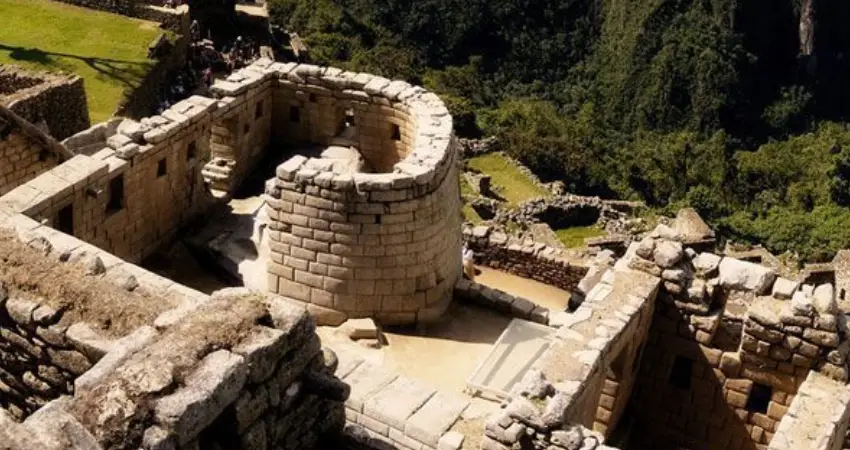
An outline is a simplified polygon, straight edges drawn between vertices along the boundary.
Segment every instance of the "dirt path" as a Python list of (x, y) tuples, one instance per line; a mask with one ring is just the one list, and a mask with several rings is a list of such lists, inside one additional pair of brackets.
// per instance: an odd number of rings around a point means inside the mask
[(570, 293), (564, 290), (533, 280), (520, 277), (501, 271), (486, 267), (476, 266), (482, 272), (476, 276), (475, 282), (518, 296), (525, 298), (539, 305), (544, 306), (552, 310), (562, 310), (566, 308), (570, 297)]

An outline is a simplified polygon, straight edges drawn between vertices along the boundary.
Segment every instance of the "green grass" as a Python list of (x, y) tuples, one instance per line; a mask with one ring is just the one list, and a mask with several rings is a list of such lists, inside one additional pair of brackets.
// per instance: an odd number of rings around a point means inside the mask
[(45, 0), (0, 0), (0, 17), (2, 21), (0, 28), (0, 63), (16, 64), (33, 70), (61, 71), (75, 73), (84, 79), (91, 121), (97, 123), (110, 117), (124, 97), (125, 89), (137, 87), (154, 62), (146, 57), (148, 46), (161, 31), (155, 23)]
[(466, 221), (470, 222), (474, 225), (480, 224), (484, 219), (468, 204), (464, 204), (462, 207), (462, 213)]
[(483, 220), (477, 212), (472, 208), (470, 204), (466, 203), (466, 197), (475, 197), (476, 194), (463, 175), (464, 174), (460, 174), (459, 179), (462, 201), (463, 201), (462, 210), (462, 214), (465, 220), (473, 224), (480, 224)]
[(562, 229), (554, 230), (559, 239), (562, 241), (567, 248), (575, 248), (584, 247), (584, 239), (601, 236), (605, 234), (605, 231), (595, 224), (590, 226), (573, 227)]
[(491, 183), (496, 190), (497, 194), (502, 196), (511, 206), (536, 197), (548, 197), (551, 193), (536, 185), (514, 165), (509, 162), (502, 154), (492, 153), (474, 157), (468, 160), (469, 166), (491, 177)]

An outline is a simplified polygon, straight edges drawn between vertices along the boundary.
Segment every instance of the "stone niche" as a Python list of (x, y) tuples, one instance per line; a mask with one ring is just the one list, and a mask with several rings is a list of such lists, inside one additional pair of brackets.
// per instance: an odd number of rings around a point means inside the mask
[(452, 119), (441, 100), (432, 93), (400, 81), (302, 64), (290, 70), (282, 69), (273, 89), (272, 142), (289, 146), (319, 146), (319, 157), (295, 156), (277, 168), (276, 177), (267, 183), (271, 257), (268, 282), (270, 291), (308, 303), (321, 324), (335, 324), (352, 317), (373, 317), (386, 324), (406, 324), (436, 320), (450, 304), (454, 285), (460, 277), (461, 263), (460, 208), (456, 143), (452, 131)]

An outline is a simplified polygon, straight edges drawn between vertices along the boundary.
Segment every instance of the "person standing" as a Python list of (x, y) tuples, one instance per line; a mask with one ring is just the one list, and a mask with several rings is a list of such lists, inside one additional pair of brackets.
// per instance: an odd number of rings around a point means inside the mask
[(469, 280), (474, 281), (475, 276), (474, 257), (474, 252), (470, 249), (465, 244), (462, 251), (462, 260), (463, 270), (464, 274)]

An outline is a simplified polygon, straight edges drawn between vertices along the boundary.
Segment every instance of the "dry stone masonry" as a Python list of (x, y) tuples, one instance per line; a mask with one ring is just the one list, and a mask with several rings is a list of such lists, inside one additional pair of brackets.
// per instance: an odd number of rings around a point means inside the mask
[(0, 106), (6, 107), (26, 120), (42, 127), (54, 138), (61, 140), (90, 126), (87, 101), (82, 77), (58, 73), (36, 72), (24, 70), (18, 67), (0, 64)]
[[(487, 226), (461, 228), (457, 146), (449, 113), (436, 95), (406, 83), (332, 68), (261, 60), (214, 83), (212, 97), (192, 96), (158, 115), (135, 120), (119, 118), (78, 133), (59, 144), (33, 123), (0, 106), (0, 438), (5, 448), (137, 450), (372, 448), (402, 450), (592, 450), (646, 448), (781, 450), (835, 450), (849, 448), (850, 403), (847, 319), (832, 281), (814, 277), (793, 281), (762, 265), (712, 253), (713, 233), (691, 209), (632, 243), (621, 259), (605, 250), (584, 265), (573, 264), (559, 248), (513, 239)], [(523, 371), (502, 406), (482, 420), (471, 411), (477, 400), (404, 376), (346, 349), (337, 353), (322, 347), (315, 326), (368, 317), (382, 325), (436, 322), (455, 298), (552, 327), (539, 357)], [(267, 293), (229, 288), (208, 296), (135, 266), (222, 199), (229, 199), (272, 149), (284, 159), (265, 186), (269, 250)], [(461, 279), (461, 241), (475, 252), (478, 262), (574, 292), (569, 311), (550, 311), (527, 299)], [(551, 207), (533, 202), (524, 213), (544, 222)], [(601, 202), (595, 211), (579, 219), (597, 221)], [(22, 80), (20, 90), (35, 88), (37, 82)]]
[(278, 141), (357, 147), (368, 170), (349, 170), (331, 158), (294, 157), (277, 167), (277, 177), (267, 184), (272, 260), (269, 266), (269, 290), (309, 303), (322, 323), (338, 324), (349, 317), (375, 317), (387, 325), (434, 321), (445, 311), (452, 299), (453, 288), (460, 276), (460, 224), (457, 156), (450, 114), (436, 95), (400, 81), (308, 65), (274, 64), (263, 70), (254, 65), (242, 81), (226, 81), (213, 87), (221, 92), (238, 92), (260, 72), (276, 81), (274, 116)]
[(52, 138), (34, 125), (5, 107), (0, 106), (0, 195), (3, 195), (18, 186), (29, 181), (44, 172), (56, 166), (65, 159), (71, 156), (70, 152), (65, 149)]
[(546, 245), (525, 240), (519, 240), (508, 235), (494, 230), (490, 226), (464, 227), (463, 236), (470, 249), (474, 252), (476, 263), (497, 269), (503, 270), (522, 277), (533, 279), (569, 291), (574, 291), (587, 272), (588, 268), (582, 265), (571, 263), (561, 250)]

